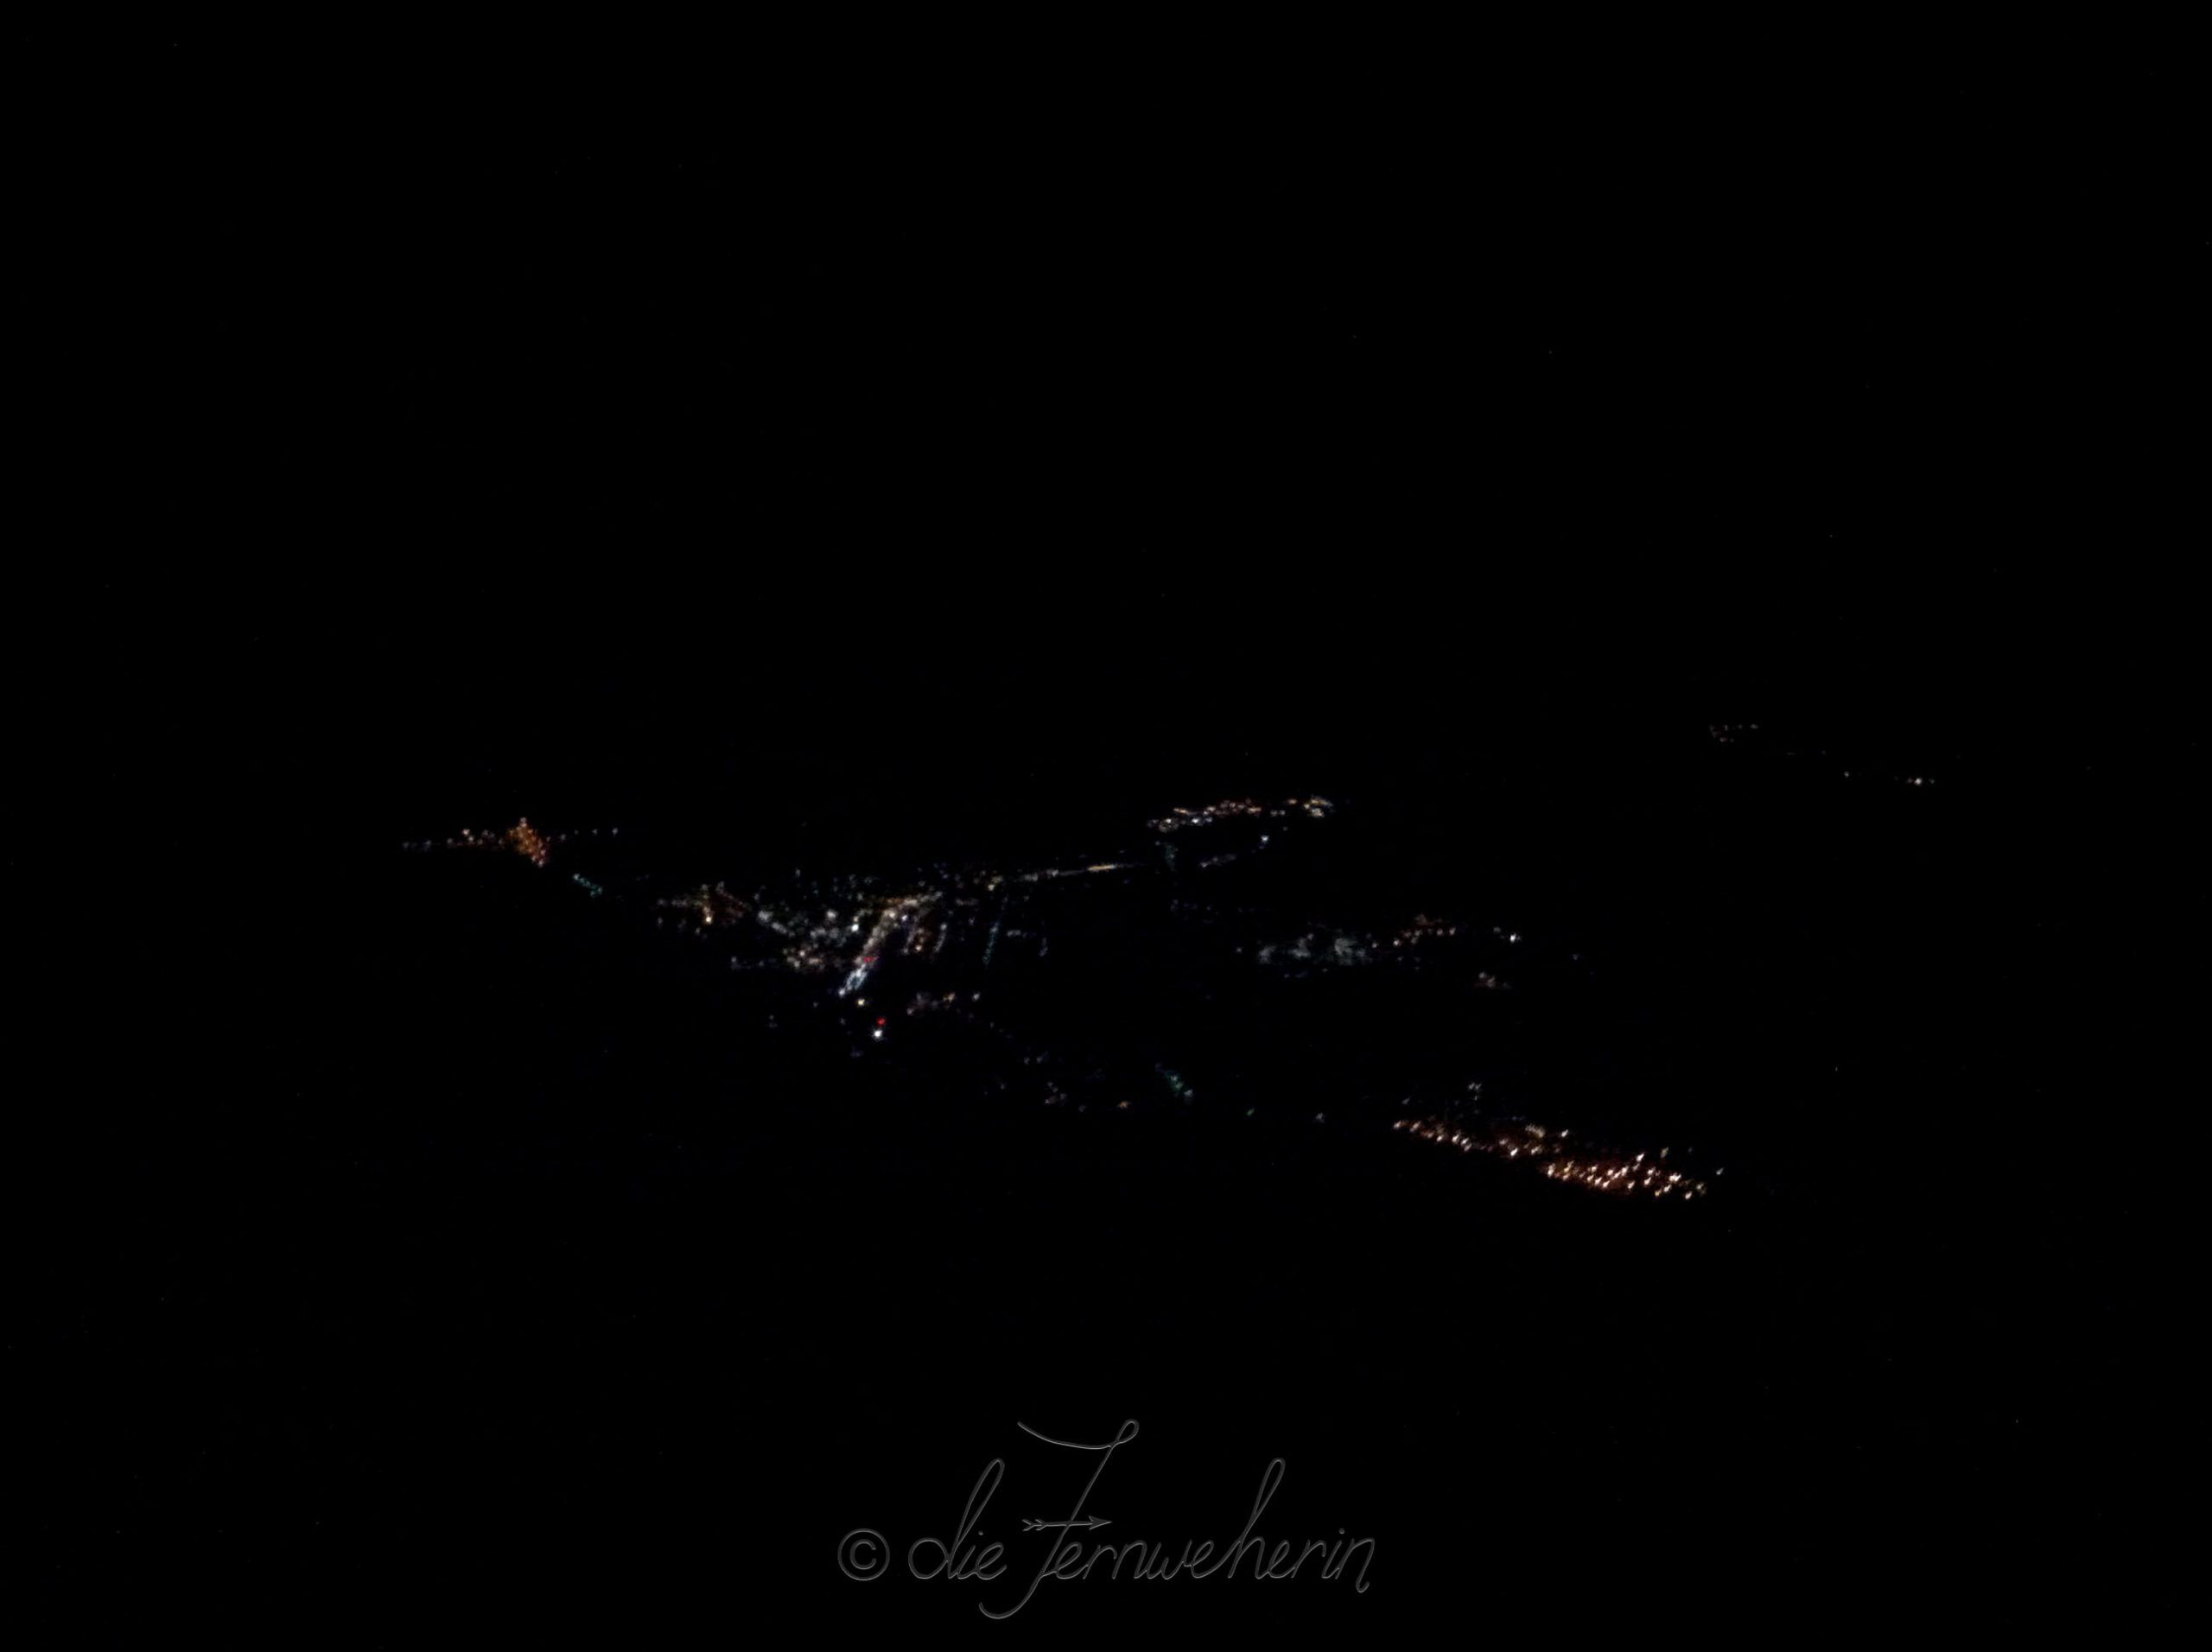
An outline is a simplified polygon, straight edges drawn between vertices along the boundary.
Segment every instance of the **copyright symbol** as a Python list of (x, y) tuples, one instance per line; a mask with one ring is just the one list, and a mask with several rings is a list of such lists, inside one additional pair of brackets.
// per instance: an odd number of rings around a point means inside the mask
[(887, 1545), (880, 1534), (865, 1527), (849, 1533), (838, 1546), (838, 1565), (848, 1578), (862, 1582), (882, 1576), (889, 1567), (890, 1560)]

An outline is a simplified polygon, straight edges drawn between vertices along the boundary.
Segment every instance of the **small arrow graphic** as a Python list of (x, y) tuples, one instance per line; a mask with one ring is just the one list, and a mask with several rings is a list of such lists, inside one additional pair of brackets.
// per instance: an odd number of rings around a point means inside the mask
[(1034, 1531), (1042, 1529), (1069, 1528), (1093, 1529), (1110, 1523), (1107, 1519), (1094, 1515), (1085, 1520), (1024, 1520), (1023, 1527), (1024, 1531)]

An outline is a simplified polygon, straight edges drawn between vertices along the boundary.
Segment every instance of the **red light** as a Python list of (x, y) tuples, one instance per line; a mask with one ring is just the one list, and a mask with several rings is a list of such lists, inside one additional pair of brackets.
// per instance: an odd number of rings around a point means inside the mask
[(876, 1026), (882, 1026), (887, 1025), (887, 1019), (882, 1017), (877, 1017), (875, 1022)]

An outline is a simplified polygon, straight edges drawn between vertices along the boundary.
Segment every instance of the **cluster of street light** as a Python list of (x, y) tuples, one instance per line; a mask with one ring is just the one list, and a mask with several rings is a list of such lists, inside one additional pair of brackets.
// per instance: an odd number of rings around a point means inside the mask
[(1393, 1127), (1418, 1139), (1461, 1152), (1530, 1164), (1548, 1179), (1611, 1194), (1690, 1200), (1711, 1195), (1710, 1183), (1669, 1163), (1671, 1147), (1630, 1153), (1586, 1141), (1571, 1146), (1572, 1132), (1516, 1120), (1453, 1121), (1446, 1116), (1434, 1115), (1397, 1119)]

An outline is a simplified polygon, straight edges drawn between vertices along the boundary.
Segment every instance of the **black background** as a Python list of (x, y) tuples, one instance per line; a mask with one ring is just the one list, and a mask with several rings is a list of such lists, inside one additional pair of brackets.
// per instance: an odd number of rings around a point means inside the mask
[[(617, 1632), (646, 1645), (796, 1617), (892, 1630), (974, 1623), (975, 1588), (836, 1575), (844, 1530), (944, 1534), (984, 1460), (1008, 1457), (1011, 1489), (1064, 1475), (1014, 1424), (1100, 1439), (1136, 1415), (1109, 1511), (1131, 1536), (1220, 1536), (1281, 1454), (1281, 1527), (1376, 1536), (1375, 1587), (1090, 1585), (1040, 1594), (1027, 1622), (1346, 1630), (1793, 1628), (1853, 1611), (2118, 1612), (2171, 1598), (2183, 1210), (2166, 1185), (2192, 1110), (2164, 1057), (2187, 1015), (2201, 897), (2187, 850), (2206, 276), (2200, 111), (2158, 74), (1990, 89), (1934, 69), (1821, 87), (1787, 54), (1716, 91), (1470, 49), (1448, 93), (1390, 64), (1287, 78), (1249, 119), (1210, 81), (1193, 129), (1133, 89), (1077, 115), (1041, 73), (1014, 100), (784, 47), (59, 38), (17, 39), (17, 344), (35, 385), (15, 669), (33, 868), (65, 866), (50, 994), (72, 1048), (43, 1101), (69, 1124), (58, 1273), (73, 1475), (41, 1522), (73, 1598), (331, 1641)], [(398, 839), (512, 818), (658, 821), (836, 862), (923, 843), (985, 853), (1058, 822), (1274, 785), (1347, 788), (1484, 845), (1486, 886), (1575, 912), (1654, 963), (1649, 1035), (1687, 1085), (1849, 1071), (1761, 1126), (1810, 1191), (1679, 1228), (1400, 1166), (1080, 1151), (976, 1124), (861, 1148), (770, 1053), (725, 1048), (702, 989), (552, 925), (517, 879), (429, 885), (391, 864)], [(1783, 766), (1716, 770), (1704, 726), (1742, 720), (1946, 783), (1914, 816)], [(591, 1122), (597, 1156), (537, 1172), (524, 1149), (549, 1107)], [(734, 1083), (753, 1101), (735, 1126), (701, 1099)]]

